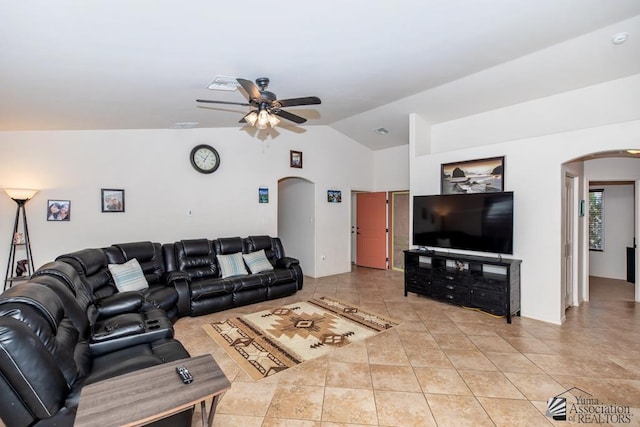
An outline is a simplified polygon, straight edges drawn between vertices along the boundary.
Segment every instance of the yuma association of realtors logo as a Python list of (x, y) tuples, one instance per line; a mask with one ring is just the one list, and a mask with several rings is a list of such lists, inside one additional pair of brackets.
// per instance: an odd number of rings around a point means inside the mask
[[(546, 415), (558, 421), (567, 421), (575, 423), (616, 424), (630, 424), (633, 415), (628, 405), (605, 404), (600, 402), (589, 393), (576, 387), (573, 387), (553, 397), (548, 399)], [(572, 393), (576, 401), (567, 403), (567, 398), (562, 396), (576, 389), (580, 394)], [(583, 396), (588, 394), (588, 398)]]

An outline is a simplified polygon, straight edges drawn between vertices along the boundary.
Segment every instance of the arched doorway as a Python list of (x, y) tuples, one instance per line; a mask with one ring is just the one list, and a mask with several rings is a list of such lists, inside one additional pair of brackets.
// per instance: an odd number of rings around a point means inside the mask
[(287, 177), (278, 181), (278, 235), (281, 239), (287, 253), (298, 259), (305, 276), (316, 277), (315, 252), (315, 183), (299, 177)]
[[(578, 177), (579, 187), (574, 201), (578, 208), (574, 217), (580, 222), (571, 240), (576, 243), (578, 249), (573, 251), (579, 258), (579, 287), (576, 288), (578, 295), (574, 296), (574, 305), (590, 300), (590, 281), (594, 276), (614, 279), (624, 283), (626, 276), (627, 250), (631, 247), (635, 252), (632, 256), (633, 267), (636, 272), (639, 258), (636, 246), (640, 232), (640, 198), (638, 188), (640, 184), (640, 158), (623, 150), (616, 150), (588, 154), (563, 164), (564, 171)], [(609, 213), (610, 219), (614, 219), (608, 234), (606, 229), (604, 233), (608, 237), (618, 236), (607, 243), (608, 248), (600, 254), (590, 250), (589, 213), (589, 188), (594, 188), (593, 184), (600, 188), (609, 186), (617, 191), (609, 191), (610, 195), (624, 194), (624, 205), (616, 201)], [(640, 288), (637, 275), (629, 285), (634, 288), (632, 300), (640, 301)], [(614, 264), (618, 266), (614, 273), (611, 269), (604, 272), (596, 267), (601, 264), (609, 267)], [(569, 203), (563, 203), (563, 227), (570, 227), (566, 218), (566, 208)], [(564, 244), (563, 256), (571, 249)], [(563, 291), (569, 285), (563, 277)], [(624, 212), (619, 211), (621, 206), (625, 206)], [(619, 227), (625, 228), (621, 235)], [(617, 190), (624, 187), (629, 187), (621, 191)], [(602, 280), (597, 285), (601, 286)], [(603, 261), (607, 257), (611, 258)]]

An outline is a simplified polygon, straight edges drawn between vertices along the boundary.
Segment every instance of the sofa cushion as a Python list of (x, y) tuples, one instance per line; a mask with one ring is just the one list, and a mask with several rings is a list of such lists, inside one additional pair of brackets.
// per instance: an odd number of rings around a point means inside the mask
[(109, 264), (108, 267), (111, 273), (119, 292), (134, 291), (147, 289), (149, 285), (140, 266), (140, 265), (136, 258), (134, 258), (123, 264)]
[(273, 263), (277, 259), (284, 255), (281, 253), (277, 253), (276, 248), (276, 239), (270, 237), (266, 235), (261, 235), (257, 236), (250, 236), (245, 239), (245, 245), (247, 248), (247, 252), (254, 252), (263, 249), (268, 260)]
[(113, 282), (112, 277), (108, 269), (109, 262), (106, 254), (102, 249), (94, 248), (90, 248), (58, 256), (55, 261), (62, 261), (68, 263), (75, 269), (86, 288), (87, 292), (91, 297), (92, 301), (101, 298), (112, 295), (118, 291)]
[(259, 277), (264, 286), (267, 287), (279, 286), (286, 283), (295, 282), (296, 277), (293, 270), (285, 269), (275, 269), (275, 270), (263, 272), (254, 276)]
[(266, 294), (266, 290), (267, 282), (262, 274), (257, 274), (253, 275), (242, 276), (236, 277), (230, 280), (233, 284), (234, 290), (234, 295), (237, 295), (237, 293), (252, 289), (256, 289), (261, 288), (265, 290), (265, 296)]
[(172, 287), (161, 285), (150, 285), (148, 289), (142, 291), (145, 300), (154, 306), (162, 309), (168, 312), (175, 307), (178, 302), (178, 294), (175, 289)]
[(221, 272), (221, 277), (226, 278), (232, 276), (247, 275), (248, 273), (245, 267), (241, 251), (233, 254), (227, 255), (216, 255)]
[(269, 261), (266, 256), (264, 249), (247, 254), (243, 254), (243, 258), (251, 273), (253, 274), (260, 273), (260, 272), (273, 270), (273, 265)]
[(205, 278), (192, 282), (190, 286), (191, 300), (192, 301), (227, 295), (234, 293), (234, 280), (223, 278)]
[[(139, 263), (147, 281), (150, 285), (163, 282), (162, 280), (165, 270), (161, 244), (148, 241), (140, 241), (142, 242), (123, 243), (115, 244), (105, 250), (109, 259), (111, 264), (120, 264), (135, 258)], [(114, 249), (120, 253), (120, 259), (113, 259), (109, 251)]]
[(219, 238), (213, 241), (217, 254), (233, 254), (239, 252), (243, 252), (244, 248), (243, 239), (240, 237), (229, 237), (225, 238)]
[(209, 240), (205, 239), (194, 239), (190, 240), (181, 240), (173, 245), (175, 256), (175, 268), (179, 271), (187, 273), (191, 279), (197, 279), (213, 277), (219, 277), (219, 271), (215, 256), (215, 252)]

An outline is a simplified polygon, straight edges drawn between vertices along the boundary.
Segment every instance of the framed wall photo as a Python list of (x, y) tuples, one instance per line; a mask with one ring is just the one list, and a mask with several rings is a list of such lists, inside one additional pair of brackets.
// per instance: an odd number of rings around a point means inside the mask
[(125, 202), (124, 189), (101, 189), (102, 212), (125, 212)]
[(258, 199), (261, 204), (265, 203), (269, 203), (269, 189), (266, 187), (260, 187), (258, 191), (259, 197)]
[(327, 193), (327, 201), (330, 203), (341, 203), (341, 191), (339, 190), (328, 190)]
[(290, 150), (290, 167), (295, 168), (302, 168), (303, 166), (303, 156), (302, 158), (303, 153), (299, 151), (296, 151)]
[(71, 210), (70, 209), (70, 200), (47, 200), (47, 221), (70, 221)]
[(498, 157), (442, 164), (441, 171), (441, 194), (481, 193), (492, 192), (500, 192), (504, 191), (504, 156)]

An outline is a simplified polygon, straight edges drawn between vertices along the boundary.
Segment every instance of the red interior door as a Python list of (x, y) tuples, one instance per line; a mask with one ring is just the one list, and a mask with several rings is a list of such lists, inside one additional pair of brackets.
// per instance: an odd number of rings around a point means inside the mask
[(359, 266), (383, 269), (387, 269), (387, 259), (386, 200), (387, 196), (385, 192), (376, 192), (374, 193), (359, 193), (356, 195), (357, 201), (357, 208), (356, 229), (357, 237), (356, 241), (357, 247), (356, 264)]

